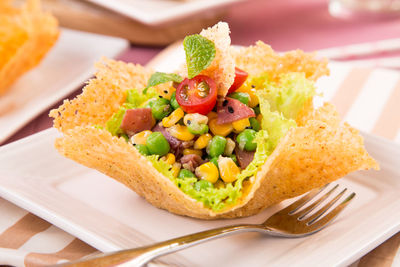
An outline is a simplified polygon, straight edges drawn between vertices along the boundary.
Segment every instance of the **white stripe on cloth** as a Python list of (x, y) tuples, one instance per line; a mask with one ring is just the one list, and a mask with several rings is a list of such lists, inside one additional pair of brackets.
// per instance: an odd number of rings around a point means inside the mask
[(30, 252), (24, 252), (19, 250), (4, 248), (0, 248), (0, 265), (7, 265), (12, 266), (21, 267), (25, 266), (24, 262), (25, 256)]
[(71, 235), (54, 226), (52, 226), (45, 230), (35, 235), (30, 239), (22, 246), (21, 245), (20, 250), (39, 253), (55, 253), (63, 249), (72, 242), (76, 238)]
[(27, 212), (27, 211), (7, 201), (2, 198), (0, 198), (0, 214), (2, 214), (2, 216), (0, 216), (0, 234), (7, 230), (7, 229), (13, 225), (29, 212)]
[(370, 132), (374, 126), (396, 84), (399, 79), (399, 75), (394, 75), (394, 72), (386, 70), (374, 70), (369, 77), (361, 91), (351, 106), (351, 107), (345, 117), (345, 121), (354, 127), (367, 132)]

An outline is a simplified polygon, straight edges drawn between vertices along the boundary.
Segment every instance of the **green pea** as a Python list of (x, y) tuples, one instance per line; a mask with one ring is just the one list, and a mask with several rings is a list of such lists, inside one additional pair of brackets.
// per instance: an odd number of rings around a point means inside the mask
[(258, 131), (262, 128), (261, 127), (260, 124), (256, 118), (253, 117), (249, 119), (250, 123), (251, 126), (253, 130)]
[(260, 106), (258, 105), (252, 109), (254, 110), (254, 111), (256, 115), (259, 115), (260, 113)]
[(253, 142), (255, 138), (256, 134), (256, 131), (251, 129), (246, 129), (238, 135), (236, 139), (237, 143), (239, 144), (239, 148), (244, 149), (248, 151), (252, 151), (256, 150), (257, 144), (258, 143)]
[(199, 180), (201, 181), (197, 181), (194, 185), (194, 189), (197, 191), (199, 191), (204, 190), (208, 188), (212, 188), (213, 186), (213, 184), (206, 180)]
[(224, 137), (216, 135), (211, 139), (209, 147), (209, 155), (212, 157), (218, 157), (224, 153), (225, 148), (227, 141)]
[(237, 165), (238, 163), (237, 158), (235, 154), (233, 154), (229, 156)]
[(219, 167), (218, 164), (218, 158), (216, 157), (214, 157), (210, 159), (210, 163), (211, 162), (218, 167)]
[(183, 178), (181, 179), (185, 178), (196, 177), (194, 173), (186, 169), (181, 169), (178, 175), (178, 178)]
[(243, 103), (243, 104), (248, 105), (249, 101), (250, 101), (250, 97), (248, 93), (239, 92), (235, 92), (227, 96), (235, 99), (236, 99)]
[(135, 148), (139, 151), (140, 154), (148, 156), (146, 155), (150, 155), (150, 153), (147, 147), (146, 146), (146, 145), (141, 144), (137, 144), (136, 146), (135, 144)]
[(206, 124), (202, 124), (194, 123), (192, 122), (191, 124), (187, 126), (188, 131), (191, 133), (195, 135), (199, 135), (207, 133), (209, 129), (207, 125)]
[(168, 142), (164, 136), (159, 132), (153, 132), (147, 137), (146, 141), (146, 145), (150, 154), (154, 154), (162, 156), (167, 154), (170, 150), (170, 146)]
[(170, 114), (172, 110), (171, 109), (171, 105), (170, 105), (168, 100), (164, 98), (158, 98), (158, 99), (154, 101), (151, 105), (152, 113), (153, 117), (158, 120), (162, 120), (162, 119)]
[(171, 95), (170, 103), (174, 110), (180, 107), (180, 106), (177, 101), (176, 98), (176, 92), (172, 92), (174, 93)]

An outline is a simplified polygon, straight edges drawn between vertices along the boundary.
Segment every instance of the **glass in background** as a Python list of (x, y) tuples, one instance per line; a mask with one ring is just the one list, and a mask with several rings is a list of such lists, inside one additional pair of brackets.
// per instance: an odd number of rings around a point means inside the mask
[(329, 0), (329, 11), (331, 15), (335, 17), (346, 18), (358, 17), (377, 18), (389, 18), (400, 17), (400, 0)]

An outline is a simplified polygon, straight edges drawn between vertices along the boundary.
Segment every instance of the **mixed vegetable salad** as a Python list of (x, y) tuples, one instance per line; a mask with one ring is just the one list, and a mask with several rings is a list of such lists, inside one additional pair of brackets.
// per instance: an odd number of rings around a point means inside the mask
[(200, 35), (191, 35), (184, 39), (188, 77), (183, 77), (175, 73), (155, 72), (150, 78), (146, 88), (134, 88), (127, 91), (126, 101), (106, 124), (106, 129), (115, 136), (123, 137), (151, 162), (157, 170), (171, 180), (185, 193), (215, 211), (219, 211), (230, 205), (234, 205), (242, 195), (242, 189), (245, 183), (251, 183), (257, 172), (275, 148), (280, 140), (291, 127), (296, 127), (296, 118), (302, 108), (315, 94), (314, 84), (305, 78), (304, 73), (288, 73), (281, 76), (278, 82), (270, 81), (266, 73), (254, 76), (239, 68), (235, 68), (235, 79), (226, 96), (218, 95), (217, 85), (211, 77), (201, 74), (211, 63), (215, 56), (215, 47), (213, 42)]

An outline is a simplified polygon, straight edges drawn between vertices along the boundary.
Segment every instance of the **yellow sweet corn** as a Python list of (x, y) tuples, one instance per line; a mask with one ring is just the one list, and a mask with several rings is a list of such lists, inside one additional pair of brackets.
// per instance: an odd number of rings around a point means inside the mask
[(162, 157), (161, 159), (163, 160), (167, 163), (171, 165), (173, 165), (175, 162), (175, 155), (171, 153), (166, 154), (168, 155)]
[(196, 168), (195, 172), (198, 178), (203, 179), (213, 183), (217, 182), (218, 178), (219, 178), (218, 169), (213, 163), (209, 162), (205, 163)]
[(248, 127), (250, 126), (250, 122), (248, 118), (246, 118), (232, 122), (232, 125), (235, 133), (239, 133), (246, 129), (246, 127)]
[(222, 180), (227, 183), (233, 182), (238, 178), (236, 177), (240, 174), (240, 170), (239, 168), (231, 158), (225, 157), (219, 157), (218, 162), (219, 169), (220, 175)]
[(240, 87), (240, 88), (235, 91), (237, 92), (241, 92), (248, 93), (250, 97), (250, 99), (248, 105), (249, 106), (252, 108), (258, 105), (259, 103), (258, 97), (256, 95), (256, 89), (251, 87), (252, 86), (247, 86), (246, 84)]
[(140, 132), (132, 136), (131, 139), (132, 144), (140, 144), (144, 145), (146, 144), (146, 140), (148, 136), (153, 132), (149, 130), (145, 130), (145, 131)]
[(181, 167), (181, 164), (176, 162), (172, 165), (171, 171), (174, 178), (178, 177)]
[(202, 149), (206, 148), (209, 142), (212, 138), (211, 134), (207, 133), (202, 135), (195, 141), (194, 145), (194, 149)]
[(177, 124), (167, 129), (172, 136), (182, 141), (188, 141), (192, 140), (195, 136), (193, 134), (188, 131), (187, 127), (182, 125)]
[(186, 155), (195, 154), (201, 157), (202, 157), (202, 152), (201, 150), (193, 149), (191, 149), (187, 148), (183, 150), (183, 155)]
[(208, 117), (204, 115), (202, 115), (198, 113), (189, 113), (184, 116), (184, 123), (187, 127), (188, 126), (193, 123), (200, 124), (207, 124), (208, 122)]
[(217, 119), (215, 118), (209, 121), (209, 128), (211, 132), (215, 135), (226, 136), (230, 134), (232, 132), (233, 128), (231, 123), (225, 124), (217, 124)]
[(175, 110), (169, 115), (169, 116), (162, 119), (162, 125), (167, 128), (168, 128), (176, 124), (184, 115), (184, 111), (180, 108), (179, 108)]

